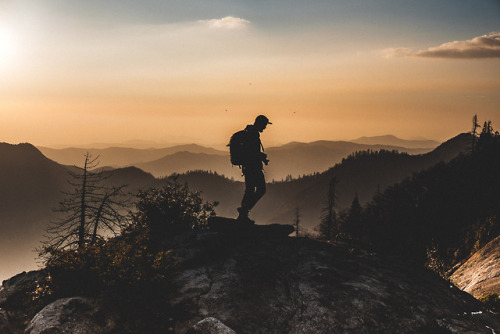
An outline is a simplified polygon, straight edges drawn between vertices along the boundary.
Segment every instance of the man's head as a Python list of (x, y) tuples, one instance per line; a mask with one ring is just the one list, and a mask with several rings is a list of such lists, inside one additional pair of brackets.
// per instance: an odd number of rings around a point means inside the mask
[(255, 120), (254, 125), (259, 132), (261, 132), (266, 128), (267, 124), (272, 124), (267, 117), (263, 115), (258, 115)]

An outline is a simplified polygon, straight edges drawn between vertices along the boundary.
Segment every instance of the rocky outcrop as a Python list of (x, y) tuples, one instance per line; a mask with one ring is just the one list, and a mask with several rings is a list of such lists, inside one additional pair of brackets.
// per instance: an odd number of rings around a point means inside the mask
[[(500, 332), (500, 318), (484, 309), (483, 304), (433, 273), (391, 257), (380, 255), (345, 244), (330, 244), (304, 238), (289, 238), (290, 227), (274, 226), (268, 235), (266, 229), (258, 226), (248, 226), (241, 230), (225, 226), (218, 231), (193, 231), (163, 241), (162, 247), (175, 250), (178, 266), (168, 282), (173, 291), (160, 305), (176, 333), (239, 333), (289, 333), (293, 334), (314, 333), (490, 333)], [(58, 300), (46, 306), (33, 318), (26, 329), (25, 334), (72, 333), (124, 333), (126, 319), (120, 319), (94, 299), (75, 297)], [(25, 276), (19, 276), (6, 285), (10, 289)]]
[(500, 260), (500, 237), (497, 237), (477, 252), (471, 257), (453, 273), (450, 279), (456, 286), (478, 298), (490, 294), (495, 294), (500, 295), (500, 266), (498, 265)]
[(39, 282), (46, 277), (46, 272), (42, 269), (37, 271), (23, 272), (7, 280), (4, 280), (0, 289), (0, 307), (10, 310), (24, 308), (26, 305), (27, 301), (31, 300), (32, 296), (31, 294), (35, 291)]
[(37, 312), (37, 307), (33, 304), (34, 293), (39, 285), (45, 281), (47, 274), (44, 270), (39, 270), (37, 271), (23, 272), (9, 279), (3, 281), (2, 285), (0, 288), (0, 308), (4, 308), (5, 319), (8, 319), (10, 331), (4, 330), (0, 330), (0, 334), (7, 333), (15, 333), (22, 332), (33, 316)]
[(226, 235), (230, 235), (237, 238), (244, 236), (257, 239), (262, 239), (285, 238), (295, 231), (294, 227), (291, 225), (276, 224), (262, 225), (258, 225), (250, 223), (245, 223), (239, 222), (235, 219), (223, 217), (210, 217), (208, 220), (208, 224), (210, 231), (216, 232), (220, 232)]
[(209, 317), (200, 321), (193, 326), (186, 334), (237, 334), (234, 331), (225, 325), (219, 320), (213, 317)]
[(53, 334), (57, 333), (86, 334), (90, 333), (99, 334), (111, 333), (116, 326), (114, 320), (95, 300), (81, 297), (68, 298), (60, 299), (48, 305), (35, 315), (24, 332), (27, 334)]
[(368, 252), (351, 249), (348, 245), (333, 245), (300, 238), (255, 239), (242, 237), (235, 239), (215, 233), (206, 233), (203, 238), (198, 237), (203, 243), (197, 242), (198, 251), (183, 252), (183, 267), (174, 280), (179, 292), (171, 299), (171, 304), (179, 319), (175, 329), (177, 333), (184, 333), (199, 321), (208, 317), (215, 317), (238, 333), (464, 333), (490, 333), (489, 328), (500, 330), (500, 318), (485, 311), (481, 303), (431, 272), (414, 268), (397, 260)]

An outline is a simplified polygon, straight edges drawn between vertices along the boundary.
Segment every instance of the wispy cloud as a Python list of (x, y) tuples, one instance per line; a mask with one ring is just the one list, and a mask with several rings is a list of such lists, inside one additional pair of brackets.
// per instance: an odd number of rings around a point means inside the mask
[(414, 56), (415, 57), (436, 58), (461, 59), (500, 58), (500, 32), (494, 32), (468, 40), (448, 42), (436, 47), (432, 47), (425, 50), (420, 50), (415, 52), (408, 48), (392, 48), (381, 50), (381, 55), (387, 58), (404, 57)]
[(211, 28), (222, 29), (241, 29), (246, 27), (251, 23), (248, 20), (240, 18), (229, 16), (219, 19), (204, 20), (200, 20), (199, 22), (206, 25)]
[(437, 47), (433, 47), (426, 50), (422, 50), (415, 53), (415, 56), (420, 57), (443, 58), (464, 58), (468, 59), (475, 58), (500, 58), (500, 32), (496, 32), (463, 41), (456, 41), (445, 43)]
[(412, 55), (412, 50), (409, 48), (399, 47), (401, 48), (388, 48), (380, 51), (379, 54), (383, 56), (385, 58), (407, 57)]

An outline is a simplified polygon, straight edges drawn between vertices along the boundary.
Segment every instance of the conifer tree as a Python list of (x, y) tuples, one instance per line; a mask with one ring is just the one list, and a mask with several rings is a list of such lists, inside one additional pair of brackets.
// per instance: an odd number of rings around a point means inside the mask
[(299, 208), (297, 205), (296, 209), (294, 225), (296, 234), (296, 237), (299, 237), (300, 223), (300, 215)]
[(478, 133), (477, 129), (481, 127), (478, 122), (477, 114), (476, 113), (473, 117), (472, 124), (473, 122), (471, 134), (472, 134), (472, 153), (473, 151), (474, 153), (476, 144)]
[(349, 212), (346, 222), (346, 225), (345, 230), (349, 232), (349, 234), (358, 234), (361, 226), (361, 220), (362, 208), (359, 202), (359, 198), (357, 193), (356, 193), (353, 199)]
[(337, 237), (339, 232), (338, 230), (336, 213), (335, 209), (336, 193), (336, 186), (338, 182), (335, 177), (330, 180), (329, 187), (328, 195), (321, 222), (318, 228), (319, 230), (320, 237), (326, 240), (332, 240)]

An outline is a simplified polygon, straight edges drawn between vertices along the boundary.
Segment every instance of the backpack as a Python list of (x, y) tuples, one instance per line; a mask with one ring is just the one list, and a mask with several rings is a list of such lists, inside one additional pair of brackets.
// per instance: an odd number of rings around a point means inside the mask
[(233, 165), (241, 165), (245, 164), (247, 157), (248, 153), (247, 144), (247, 130), (242, 130), (235, 133), (231, 136), (230, 141), (228, 145), (230, 153), (230, 160)]

